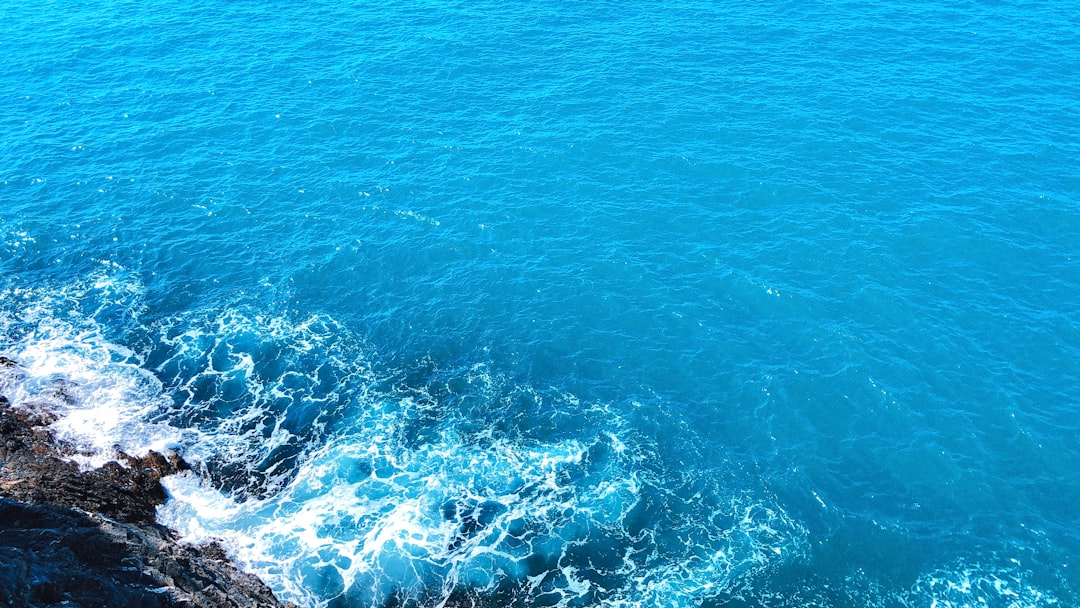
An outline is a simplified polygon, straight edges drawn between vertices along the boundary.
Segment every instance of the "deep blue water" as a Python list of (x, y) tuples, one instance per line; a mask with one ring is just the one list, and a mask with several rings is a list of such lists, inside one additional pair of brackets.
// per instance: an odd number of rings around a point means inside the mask
[(98, 450), (174, 447), (200, 474), (174, 478), (160, 518), (193, 541), (220, 538), (238, 563), (262, 576), (282, 598), (307, 606), (1080, 606), (1080, 6), (1075, 2), (621, 2), (269, 3), (150, 2), (0, 3), (0, 352), (25, 368), (0, 379), (0, 390), (21, 406), (45, 401), (65, 412), (56, 432)]

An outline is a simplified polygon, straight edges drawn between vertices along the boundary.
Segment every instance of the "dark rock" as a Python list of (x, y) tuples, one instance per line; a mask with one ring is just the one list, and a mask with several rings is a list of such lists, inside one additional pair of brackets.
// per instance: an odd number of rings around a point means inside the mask
[(102, 516), (53, 505), (28, 505), (0, 497), (0, 605), (29, 607), (54, 605), (67, 601), (79, 606), (121, 606), (280, 607), (272, 593), (254, 576), (240, 572), (229, 563), (202, 556), (200, 548), (181, 545), (175, 542), (166, 528), (159, 526), (139, 526), (110, 520)]
[(112, 461), (93, 471), (81, 471), (77, 465), (67, 460), (45, 427), (53, 418), (46, 413), (27, 411), (10, 407), (5, 398), (0, 404), (0, 431), (4, 439), (0, 447), (0, 495), (22, 502), (33, 504), (53, 504), (78, 508), (122, 521), (147, 524), (154, 522), (156, 506), (164, 502), (166, 495), (159, 481), (161, 477), (188, 469), (187, 465), (174, 453), (164, 455), (154, 452), (140, 458), (117, 453), (127, 466)]
[[(11, 407), (7, 399), (0, 395), (0, 606), (28, 607), (63, 606), (81, 607), (126, 606), (153, 608), (194, 607), (281, 608), (271, 591), (258, 578), (235, 569), (217, 543), (201, 547), (181, 545), (170, 530), (154, 523), (155, 508), (166, 499), (160, 477), (188, 469), (179, 455), (151, 453), (137, 458), (118, 452), (118, 460), (93, 471), (82, 471), (65, 457), (64, 447), (56, 444), (46, 426), (55, 419), (50, 413)], [(0, 368), (18, 365), (0, 356)]]

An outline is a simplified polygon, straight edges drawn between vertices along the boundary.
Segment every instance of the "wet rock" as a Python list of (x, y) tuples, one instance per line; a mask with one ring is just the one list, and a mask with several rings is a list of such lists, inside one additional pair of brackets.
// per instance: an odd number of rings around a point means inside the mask
[(114, 521), (102, 516), (53, 505), (30, 505), (0, 498), (0, 605), (32, 607), (57, 605), (92, 606), (142, 606), (158, 608), (185, 606), (226, 607), (275, 607), (280, 605), (269, 590), (253, 576), (241, 572), (227, 562), (204, 555), (201, 549), (176, 543), (167, 529), (160, 526), (140, 526)]
[[(65, 457), (64, 447), (56, 444), (46, 426), (55, 419), (47, 412), (14, 408), (0, 395), (0, 606), (31, 607), (59, 606), (204, 607), (281, 607), (271, 592), (257, 577), (236, 570), (216, 543), (199, 548), (179, 544), (170, 530), (154, 523), (155, 508), (166, 499), (160, 478), (188, 468), (179, 455), (153, 453), (137, 458), (118, 452), (118, 460), (93, 471), (82, 471)], [(0, 358), (0, 368), (18, 365), (8, 359)]]
[(46, 426), (53, 418), (46, 413), (12, 408), (4, 397), (0, 397), (0, 432), (4, 440), (0, 447), (0, 494), (17, 501), (33, 504), (52, 504), (77, 508), (122, 521), (147, 524), (154, 522), (156, 506), (164, 502), (166, 495), (159, 481), (161, 477), (188, 469), (186, 463), (174, 453), (164, 455), (154, 452), (138, 459), (122, 453), (117, 455), (127, 466), (112, 462), (92, 471), (81, 471), (77, 465), (65, 459), (62, 447), (55, 443)]

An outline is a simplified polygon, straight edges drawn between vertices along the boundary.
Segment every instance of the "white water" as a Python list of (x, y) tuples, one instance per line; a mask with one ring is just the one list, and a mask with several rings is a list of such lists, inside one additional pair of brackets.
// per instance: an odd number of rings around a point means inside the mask
[[(247, 314), (242, 307), (170, 318), (142, 328), (137, 318), (142, 287), (115, 268), (63, 289), (9, 292), (0, 321), (1, 353), (21, 366), (0, 373), (0, 390), (18, 407), (47, 409), (59, 415), (52, 431), (81, 450), (73, 457), (85, 467), (100, 466), (119, 450), (136, 454), (177, 447), (203, 476), (191, 472), (163, 480), (171, 499), (159, 509), (159, 519), (194, 544), (217, 539), (238, 564), (265, 579), (282, 599), (308, 606), (371, 605), (410, 598), (434, 607), (461, 593), (494, 595), (509, 590), (544, 605), (662, 606), (699, 604), (709, 598), (736, 596), (779, 567), (806, 559), (814, 539), (765, 491), (722, 483), (724, 471), (706, 469), (678, 476), (659, 468), (656, 448), (606, 404), (584, 404), (561, 391), (545, 395), (552, 415), (574, 410), (582, 427), (567, 437), (545, 441), (495, 425), (476, 427), (466, 412), (448, 409), (422, 387), (403, 387), (375, 373), (362, 350), (339, 343), (348, 334), (331, 320), (314, 317), (298, 322)], [(894, 598), (899, 605), (949, 607), (992, 605), (1012, 608), (1053, 605), (1057, 600), (1033, 584), (1020, 563), (1001, 568), (961, 564), (925, 573), (905, 596)], [(157, 338), (151, 369), (146, 357), (108, 339), (99, 319), (129, 313), (135, 325)], [(476, 364), (460, 379), (485, 399), (492, 419), (498, 420), (509, 381)], [(230, 467), (262, 476), (258, 482), (217, 485), (210, 479)], [(296, 447), (291, 458), (276, 457), (277, 449)], [(262, 360), (271, 355), (285, 364), (274, 368)]]

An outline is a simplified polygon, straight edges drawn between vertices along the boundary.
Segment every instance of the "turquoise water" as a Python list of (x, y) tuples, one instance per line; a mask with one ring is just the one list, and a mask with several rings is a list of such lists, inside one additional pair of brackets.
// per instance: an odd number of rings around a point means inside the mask
[(726, 2), (218, 3), (135, 2), (0, 4), (0, 353), (23, 364), (0, 387), (18, 405), (46, 401), (63, 412), (56, 432), (84, 446), (88, 464), (123, 450), (174, 447), (199, 474), (172, 478), (160, 518), (193, 542), (220, 538), (238, 563), (262, 576), (282, 598), (307, 606), (1067, 606), (1080, 604), (1080, 22), (1077, 3), (742, 3)]

